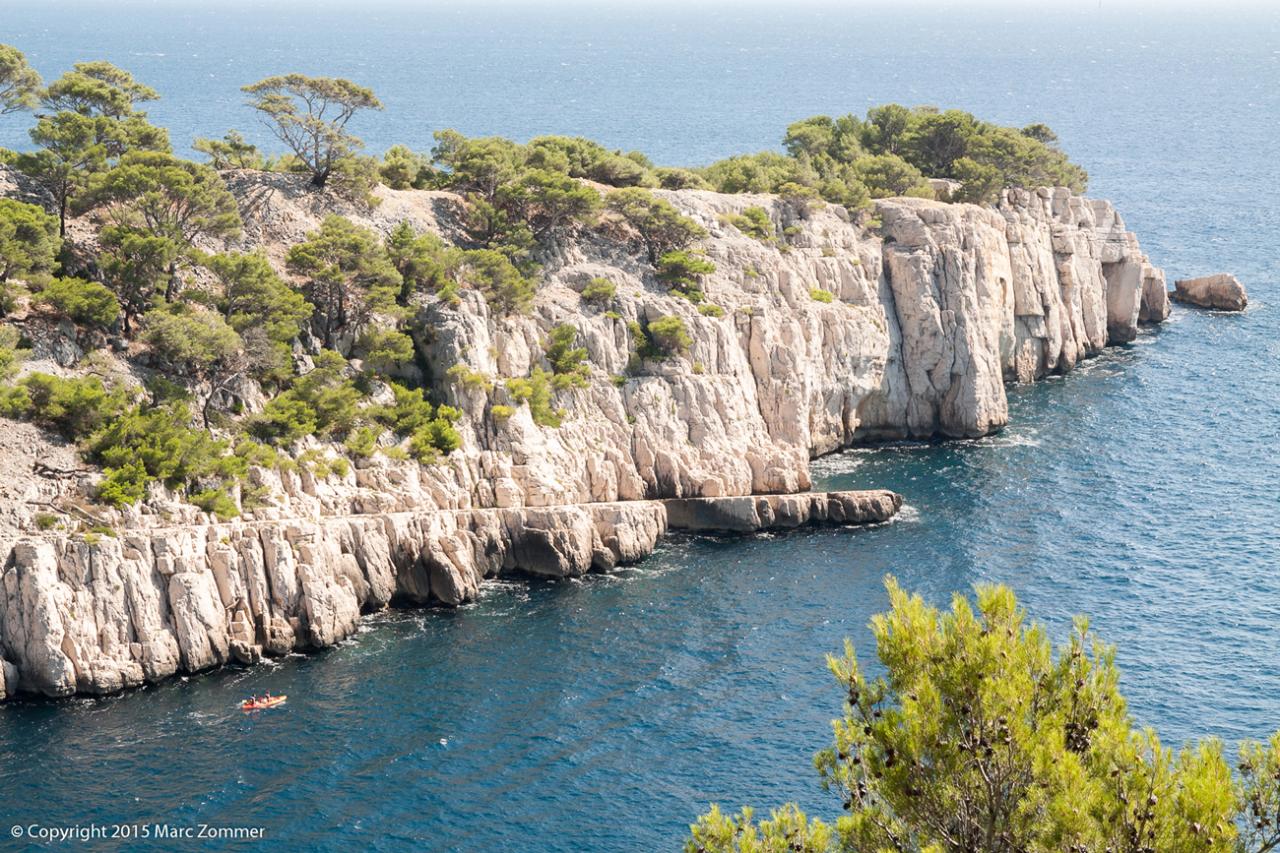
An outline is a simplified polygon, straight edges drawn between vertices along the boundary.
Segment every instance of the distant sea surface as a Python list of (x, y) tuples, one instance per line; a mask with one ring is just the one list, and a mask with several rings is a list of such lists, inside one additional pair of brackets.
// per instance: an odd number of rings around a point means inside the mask
[[(1091, 194), (1113, 199), (1153, 260), (1175, 277), (1230, 270), (1247, 283), (1254, 304), (1241, 316), (1179, 310), (1171, 323), (1063, 378), (1011, 390), (1011, 427), (983, 441), (852, 450), (815, 463), (819, 488), (891, 487), (907, 497), (901, 519), (876, 529), (815, 531), (736, 540), (673, 539), (641, 567), (567, 583), (494, 583), (474, 606), (375, 615), (355, 639), (324, 653), (166, 683), (116, 697), (0, 706), (0, 823), (261, 826), (278, 849), (409, 848), (470, 851), (673, 850), (706, 804), (770, 806), (789, 800), (830, 816), (839, 806), (820, 791), (809, 759), (826, 741), (841, 699), (822, 662), (848, 636), (872, 660), (868, 619), (887, 605), (881, 578), (890, 572), (938, 604), (980, 582), (1004, 582), (1060, 637), (1078, 612), (1115, 644), (1133, 714), (1175, 744), (1206, 734), (1231, 742), (1280, 729), (1280, 342), (1276, 308), (1280, 211), (1280, 15), (1274, 11), (1139, 13), (1083, 1), (1075, 11), (764, 6), (616, 8), (391, 7), (359, 2), (349, 14), (323, 4), (3, 2), (0, 41), (20, 46), (48, 79), (78, 59), (105, 58), (130, 69), (164, 96), (150, 110), (179, 146), (234, 128), (265, 141), (237, 87), (288, 70), (350, 77), (375, 89), (387, 106), (357, 126), (376, 154), (397, 141), (425, 151), (438, 128), (524, 139), (542, 133), (582, 134), (668, 164), (701, 164), (729, 154), (775, 147), (789, 121), (892, 101), (960, 107), (1000, 123), (1048, 122), (1092, 176)], [(266, 690), (291, 696), (283, 710), (247, 717), (235, 709), (241, 696)], [(22, 145), (27, 117), (0, 118), (0, 145)]]

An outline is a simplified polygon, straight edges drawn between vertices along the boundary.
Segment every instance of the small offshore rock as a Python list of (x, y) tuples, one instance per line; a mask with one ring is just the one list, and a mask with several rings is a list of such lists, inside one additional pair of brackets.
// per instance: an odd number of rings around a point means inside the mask
[(1244, 287), (1234, 275), (1223, 273), (1213, 275), (1176, 281), (1172, 298), (1176, 301), (1201, 307), (1229, 311), (1243, 311), (1247, 306), (1247, 294)]

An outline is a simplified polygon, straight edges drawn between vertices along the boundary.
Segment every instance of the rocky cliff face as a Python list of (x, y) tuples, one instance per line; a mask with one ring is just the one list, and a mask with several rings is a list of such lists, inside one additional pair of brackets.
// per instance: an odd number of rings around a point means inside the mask
[[(117, 538), (40, 534), (32, 529), (36, 510), (59, 504), (61, 485), (31, 468), (35, 460), (67, 458), (69, 449), (23, 439), (6, 461), (0, 614), (1, 696), (19, 689), (54, 695), (106, 691), (228, 662), (335, 643), (352, 632), (361, 613), (396, 600), (458, 604), (474, 597), (483, 578), (507, 572), (565, 576), (639, 560), (669, 526), (667, 498), (677, 520), (700, 516), (690, 499), (802, 492), (810, 487), (809, 459), (861, 441), (890, 438), (975, 437), (1000, 428), (1009, 419), (1004, 385), (1067, 371), (1105, 346), (1133, 340), (1140, 322), (1160, 322), (1169, 313), (1162, 272), (1151, 266), (1111, 205), (1058, 190), (1010, 191), (996, 209), (901, 198), (878, 202), (869, 228), (832, 206), (806, 216), (775, 197), (685, 191), (662, 194), (711, 233), (704, 247), (716, 267), (703, 289), (724, 314), (710, 317), (665, 290), (621, 226), (614, 223), (565, 241), (551, 255), (531, 314), (497, 318), (477, 293), (464, 291), (458, 307), (428, 301), (415, 319), (415, 336), (436, 395), (463, 410), (461, 449), (430, 468), (380, 455), (356, 461), (345, 475), (256, 471), (267, 504), (234, 523), (216, 524), (193, 507), (159, 498), (114, 518)], [(459, 200), (448, 193), (381, 190), (382, 204), (366, 213), (300, 191), (287, 176), (243, 173), (230, 178), (247, 224), (242, 247), (263, 246), (276, 260), (333, 208), (383, 232), (402, 220), (453, 237)], [(500, 383), (538, 366), (549, 329), (563, 322), (575, 326), (593, 367), (590, 385), (556, 395), (566, 417), (558, 429), (537, 426), (524, 406), (506, 419), (493, 417), (493, 405), (510, 404)], [(627, 323), (680, 315), (693, 339), (687, 355), (628, 369), (634, 351)], [(752, 205), (767, 209), (786, 242), (760, 242), (741, 233), (724, 219)], [(755, 519), (828, 519), (827, 503), (808, 500), (752, 509)], [(75, 370), (76, 348), (63, 342), (37, 346), (37, 369)], [(613, 305), (593, 308), (578, 295), (598, 275), (618, 286)], [(492, 389), (452, 381), (445, 372), (458, 363), (497, 382)], [(877, 520), (848, 509), (829, 519)], [(247, 388), (241, 400), (251, 409), (262, 402)]]

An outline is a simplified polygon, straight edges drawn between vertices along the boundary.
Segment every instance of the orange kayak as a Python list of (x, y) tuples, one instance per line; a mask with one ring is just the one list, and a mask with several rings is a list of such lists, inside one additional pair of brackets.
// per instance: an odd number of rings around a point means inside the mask
[(242, 703), (242, 709), (246, 711), (258, 710), (275, 707), (282, 704), (287, 700), (287, 696), (274, 696), (268, 699), (246, 700)]

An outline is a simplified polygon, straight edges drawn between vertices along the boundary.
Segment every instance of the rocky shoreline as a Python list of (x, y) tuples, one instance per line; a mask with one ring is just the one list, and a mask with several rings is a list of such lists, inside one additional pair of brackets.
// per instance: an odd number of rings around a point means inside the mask
[[(703, 284), (716, 315), (670, 293), (622, 236), (604, 230), (578, 235), (555, 248), (530, 315), (498, 318), (475, 292), (462, 291), (459, 305), (432, 302), (420, 308), (414, 340), (431, 373), (415, 377), (461, 412), (462, 447), (435, 466), (379, 455), (324, 474), (305, 468), (254, 472), (265, 501), (236, 522), (217, 523), (191, 505), (159, 497), (103, 518), (115, 535), (40, 532), (34, 520), (43, 506), (87, 513), (70, 499), (70, 483), (35, 467), (69, 453), (23, 424), (5, 420), (0, 623), (3, 693), (99, 694), (236, 661), (331, 645), (352, 633), (362, 613), (399, 603), (456, 605), (474, 598), (483, 579), (509, 573), (568, 577), (642, 559), (667, 529), (738, 532), (811, 523), (877, 522), (895, 513), (902, 500), (888, 492), (810, 495), (809, 459), (852, 445), (883, 439), (982, 436), (1009, 421), (1005, 385), (1063, 373), (1106, 346), (1133, 341), (1141, 324), (1162, 322), (1170, 309), (1163, 279), (1110, 204), (1058, 189), (1008, 190), (997, 208), (911, 199), (881, 199), (869, 221), (833, 205), (801, 215), (779, 197), (690, 190), (657, 192), (710, 232), (703, 248), (717, 269)], [(240, 249), (262, 248), (273, 260), (333, 210), (384, 233), (402, 220), (447, 238), (457, 233), (458, 197), (448, 192), (378, 190), (382, 203), (368, 212), (304, 191), (288, 174), (240, 173), (227, 176), (246, 223)], [(524, 376), (539, 363), (549, 329), (571, 323), (589, 355), (591, 382), (557, 395), (565, 416), (559, 429), (538, 425), (523, 406), (499, 420), (492, 407), (508, 403), (498, 381), (455, 382), (445, 367), (492, 379)], [(685, 355), (635, 366), (628, 323), (679, 315), (692, 339)], [(87, 346), (57, 329), (36, 341), (35, 366), (64, 374), (76, 371)], [(765, 209), (786, 243), (752, 239), (727, 221), (749, 206)], [(619, 291), (608, 311), (581, 298), (587, 281), (607, 277)], [(246, 387), (238, 400), (250, 412), (263, 401)], [(318, 454), (342, 449), (309, 439)]]

